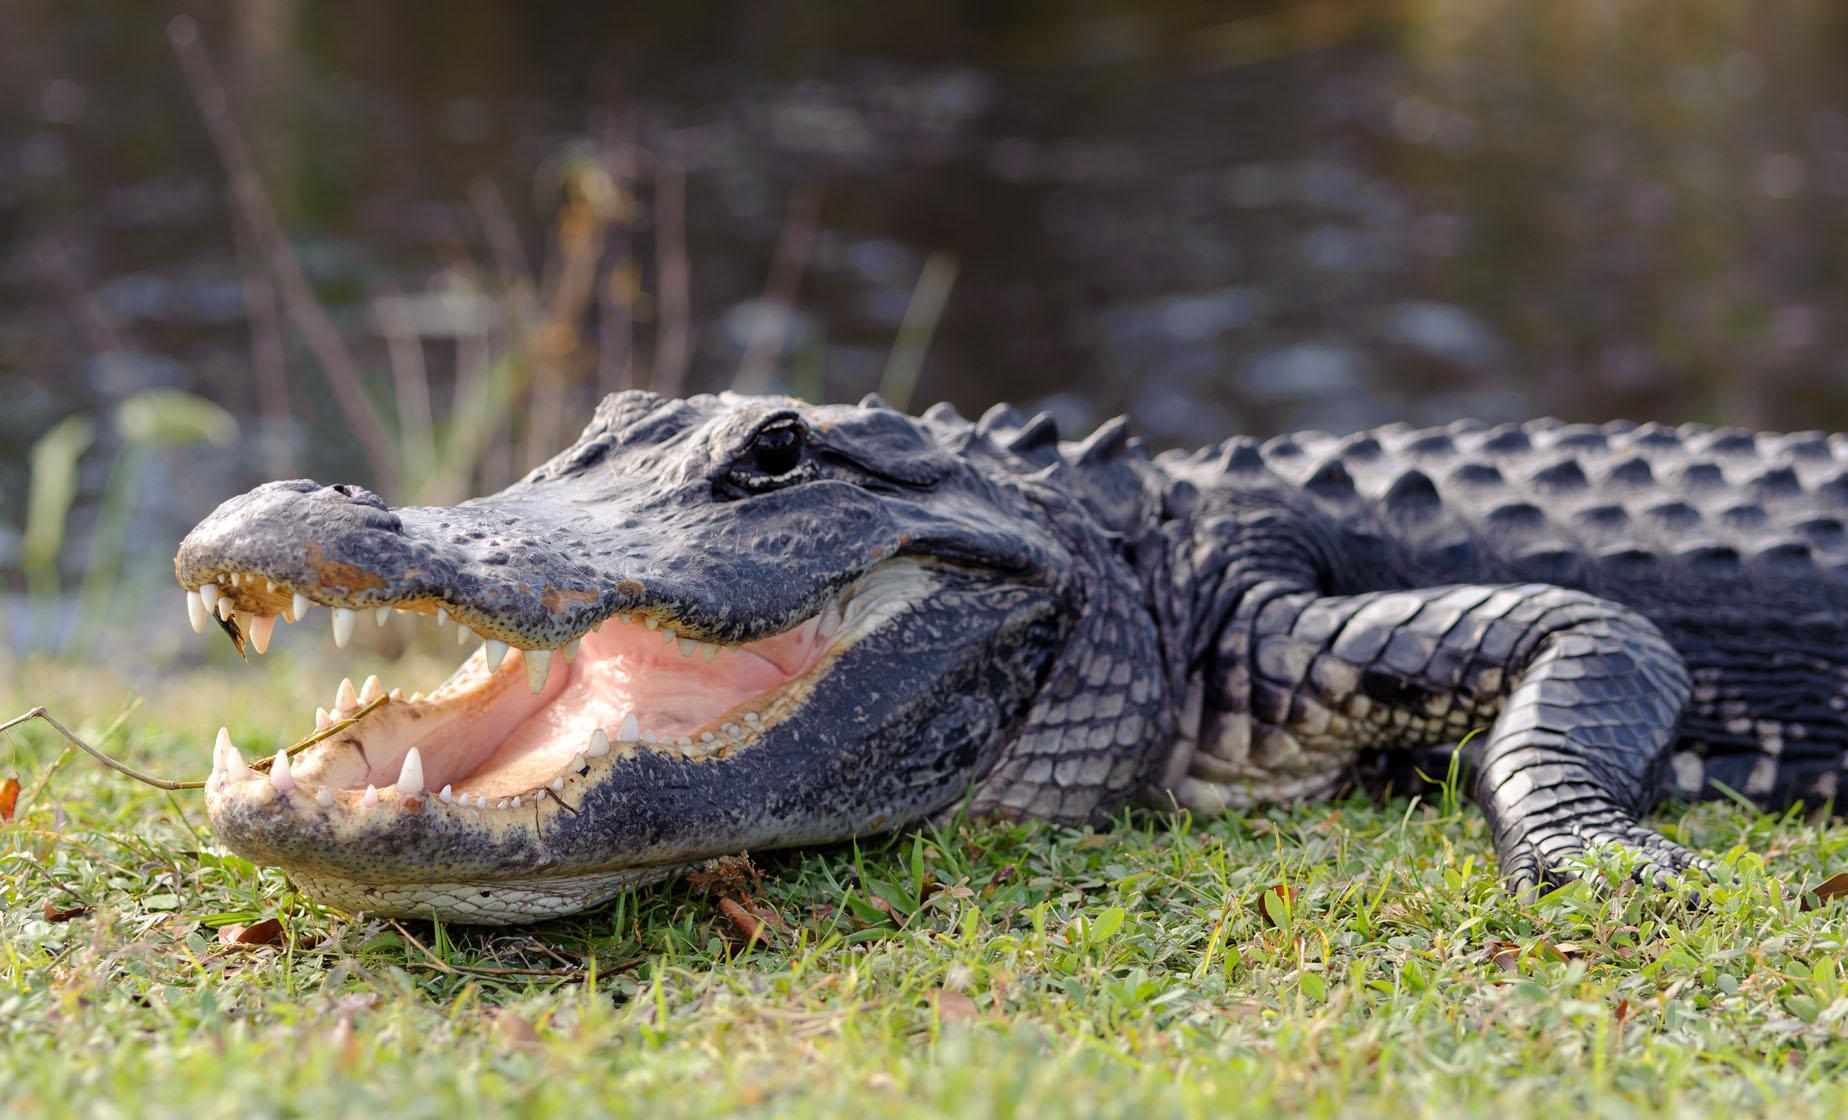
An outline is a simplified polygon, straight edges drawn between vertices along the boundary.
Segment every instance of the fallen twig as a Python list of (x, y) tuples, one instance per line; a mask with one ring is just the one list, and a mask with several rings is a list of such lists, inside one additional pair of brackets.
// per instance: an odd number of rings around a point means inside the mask
[[(159, 778), (122, 763), (82, 739), (54, 717), (42, 705), (0, 724), (0, 734), (35, 719), (43, 720), (68, 741), (111, 769), (143, 783), (164, 790), (201, 789), (205, 784), (204, 780), (183, 781)], [(352, 715), (322, 728), (279, 752), (291, 756), (348, 728), (387, 702), (388, 697), (379, 697), (359, 709)], [(274, 755), (250, 763), (251, 769), (266, 770), (274, 759)]]
[(404, 962), (406, 966), (429, 968), (448, 975), (493, 976), (523, 976), (565, 978), (577, 978), (586, 974), (583, 967), (552, 969), (530, 968), (511, 966), (496, 967), (454, 964), (441, 958), (425, 946), (398, 921), (392, 920), (390, 925), (412, 946), (428, 960), (423, 961), (409, 960)]

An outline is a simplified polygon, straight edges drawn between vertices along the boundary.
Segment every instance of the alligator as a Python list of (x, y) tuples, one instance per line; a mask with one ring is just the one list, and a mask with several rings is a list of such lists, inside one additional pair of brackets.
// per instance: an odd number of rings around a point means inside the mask
[(914, 419), (874, 398), (843, 406), (727, 394), (671, 399), (633, 390), (606, 397), (576, 443), (504, 491), (449, 507), (394, 508), (361, 486), (274, 481), (224, 503), (184, 539), (175, 562), (195, 630), (214, 621), (243, 648), (265, 651), (277, 623), (330, 607), (335, 645), (345, 646), (361, 615), (422, 614), (481, 646), (428, 695), (342, 681), (318, 743), (257, 770), (221, 730), (205, 795), (215, 833), (234, 852), (284, 871), (308, 895), (345, 910), (496, 925), (572, 913), (699, 862), (731, 853), (837, 842), (959, 813), (1101, 823), (1132, 804), (1217, 814), (1415, 781), (1461, 751), (1507, 884), (1526, 893), (1570, 881), (1604, 852), (1645, 884), (1680, 890), (1713, 864), (1638, 822), (1658, 797), (1745, 796), (1766, 806), (1831, 802), (1842, 776), (1848, 732), (1848, 437), (1654, 423), (1473, 423), (1235, 439), (1197, 453), (1151, 452), (1121, 418), (1067, 441), (1051, 418), (998, 407), (972, 422), (942, 404)]

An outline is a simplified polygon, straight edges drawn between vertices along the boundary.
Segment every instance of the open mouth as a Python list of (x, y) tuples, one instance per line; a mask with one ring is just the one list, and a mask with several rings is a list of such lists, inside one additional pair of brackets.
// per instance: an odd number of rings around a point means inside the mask
[(614, 614), (555, 649), (518, 649), (454, 620), (452, 606), (426, 600), (352, 607), (312, 601), (307, 595), (260, 572), (224, 572), (187, 592), (190, 617), (198, 632), (215, 616), (233, 637), (264, 653), (279, 619), (298, 622), (317, 605), (332, 607), (334, 643), (343, 648), (363, 615), (383, 623), (394, 611), (425, 615), (439, 627), (454, 626), (460, 643), (482, 642), (444, 683), (428, 694), (389, 689), (375, 675), (356, 688), (349, 678), (336, 688), (331, 707), (313, 713), (317, 730), (364, 713), (355, 723), (292, 757), (280, 755), (265, 774), (251, 769), (226, 733), (220, 732), (207, 792), (221, 798), (256, 804), (282, 797), (336, 815), (377, 809), (394, 801), (409, 809), (495, 814), (553, 800), (570, 809), (575, 785), (598, 780), (598, 770), (644, 750), (689, 760), (720, 758), (742, 751), (797, 708), (836, 653), (903, 610), (929, 586), (918, 564), (895, 562), (877, 566), (805, 620), (773, 636), (734, 645), (692, 639), (676, 630), (674, 618), (645, 613)]

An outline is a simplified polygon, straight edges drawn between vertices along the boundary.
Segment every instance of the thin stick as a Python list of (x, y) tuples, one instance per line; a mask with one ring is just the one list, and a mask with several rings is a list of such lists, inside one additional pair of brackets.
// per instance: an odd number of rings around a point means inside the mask
[[(33, 804), (48, 786), (51, 780), (73, 754), (73, 747), (67, 744), (52, 764), (43, 771), (31, 790), (24, 795), (16, 806), (15, 815), (20, 816)], [(144, 698), (137, 695), (99, 736), (99, 741), (106, 743), (133, 715), (144, 704)]]
[(689, 362), (690, 308), (688, 254), (686, 224), (685, 178), (681, 172), (658, 166), (655, 179), (655, 231), (657, 263), (657, 338), (651, 388), (665, 397), (678, 396), (685, 379)]
[(776, 361), (784, 346), (799, 287), (818, 220), (820, 195), (812, 186), (801, 185), (790, 195), (784, 225), (773, 255), (765, 289), (753, 321), (750, 337), (733, 384), (734, 391), (746, 394), (762, 393), (768, 388)]
[(427, 962), (411, 960), (404, 963), (408, 966), (431, 968), (439, 972), (452, 975), (497, 976), (521, 976), (567, 978), (576, 978), (585, 974), (585, 968), (548, 969), (534, 968), (457, 965), (442, 959), (424, 945), (395, 919), (391, 924), (405, 940), (427, 958)]
[(230, 108), (229, 98), (200, 39), (196, 23), (188, 16), (177, 16), (168, 24), (168, 35), (210, 137), (226, 173), (230, 196), (265, 251), (287, 312), (321, 366), (343, 416), (360, 445), (382, 491), (391, 494), (397, 490), (398, 464), (392, 441), (378, 410), (365, 392), (358, 369), (337, 328), (315, 296), (263, 185), (253, 156)]
[[(33, 719), (43, 720), (67, 740), (111, 769), (143, 783), (164, 790), (201, 789), (206, 785), (205, 780), (183, 781), (158, 778), (120, 762), (83, 740), (50, 714), (42, 705), (0, 724), (0, 735)], [(383, 705), (390, 698), (382, 696), (360, 708), (351, 716), (333, 723), (302, 739), (281, 752), (291, 756), (352, 726)], [(266, 770), (276, 756), (270, 756), (251, 763), (251, 769)]]
[(879, 395), (895, 408), (903, 411), (908, 409), (921, 372), (922, 365), (958, 272), (958, 258), (948, 251), (937, 250), (926, 259), (906, 310), (879, 387)]

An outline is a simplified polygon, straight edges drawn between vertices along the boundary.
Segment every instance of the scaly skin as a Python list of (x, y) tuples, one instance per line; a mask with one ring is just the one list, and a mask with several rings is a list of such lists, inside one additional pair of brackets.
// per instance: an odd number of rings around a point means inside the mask
[[(506, 492), (451, 508), (390, 510), (364, 490), (275, 483), (225, 504), (186, 538), (175, 566), (188, 589), (244, 572), (235, 609), (273, 615), (292, 592), (329, 606), (443, 610), (482, 634), (532, 651), (559, 647), (604, 619), (644, 617), (729, 650), (779, 634), (852, 597), (901, 605), (861, 621), (763, 729), (717, 755), (634, 748), (597, 761), (519, 812), (459, 809), (420, 792), (360, 803), (339, 751), (364, 751), (358, 734), (299, 761), (300, 790), (216, 779), (208, 802), (218, 833), (238, 852), (289, 869), (308, 891), (355, 909), (507, 922), (584, 908), (624, 886), (724, 852), (841, 840), (968, 806), (974, 813), (1095, 821), (1129, 800), (1212, 812), (1328, 795), (1359, 774), (1392, 781), (1482, 726), (1470, 763), (1506, 878), (1519, 890), (1567, 878), (1588, 845), (1623, 847), (1655, 882), (1705, 862), (1636, 823), (1659, 792), (1711, 797), (1720, 781), (1768, 804), (1832, 798), (1843, 766), (1848, 623), (1848, 446), (1839, 439), (1623, 424), (1381, 429), (1341, 438), (1312, 433), (1151, 458), (1116, 420), (1081, 443), (1062, 443), (1050, 421), (997, 408), (973, 425), (941, 405), (913, 421), (877, 402), (832, 407), (728, 396), (672, 401), (632, 392), (608, 398), (578, 444)], [(331, 808), (306, 796), (315, 780), (340, 785)]]

